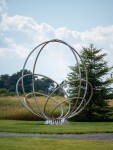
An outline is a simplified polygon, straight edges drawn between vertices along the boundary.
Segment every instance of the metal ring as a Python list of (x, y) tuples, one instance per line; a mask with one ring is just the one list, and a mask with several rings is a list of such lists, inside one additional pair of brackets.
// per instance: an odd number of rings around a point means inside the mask
[[(16, 88), (17, 95), (22, 104), (30, 111), (37, 116), (47, 120), (54, 120), (63, 119), (67, 119), (79, 114), (86, 106), (89, 102), (90, 101), (93, 94), (93, 89), (92, 85), (88, 82), (87, 70), (85, 66), (85, 64), (82, 59), (78, 52), (75, 49), (65, 42), (61, 40), (56, 39), (52, 39), (54, 40), (47, 41), (40, 44), (32, 50), (26, 59), (23, 68), (22, 73), (22, 77), (17, 81)], [(61, 85), (60, 86), (57, 82), (50, 78), (44, 75), (39, 74), (35, 74), (35, 70), (36, 64), (40, 55), (40, 54), (44, 48), (47, 44), (51, 43), (54, 42), (55, 42), (63, 44), (67, 46), (72, 52), (74, 56), (77, 63), (78, 71), (78, 79), (76, 80), (70, 81), (65, 83)], [(34, 77), (36, 76), (40, 76), (48, 79), (56, 83), (58, 87), (49, 95), (39, 93), (35, 91), (34, 84)], [(68, 94), (67, 93), (63, 88), (64, 85), (72, 83), (73, 82), (79, 82), (78, 92), (78, 96), (74, 98), (69, 98)], [(24, 76), (24, 71), (28, 60), (35, 50), (37, 50), (37, 48), (41, 48), (40, 49), (36, 56), (33, 68), (33, 73), (25, 75)], [(26, 94), (25, 91), (24, 87), (24, 83), (23, 81), (25, 76), (32, 76), (32, 78), (33, 92), (31, 93)], [(63, 91), (67, 98), (63, 101), (59, 103), (54, 99), (53, 100), (52, 96), (56, 91), (60, 89), (60, 87), (62, 91)], [(43, 96), (47, 97), (44, 107), (44, 113), (40, 108), (37, 99), (36, 95), (39, 94)], [(57, 105), (54, 107), (51, 113), (51, 116), (48, 116), (46, 110), (47, 104), (50, 99), (54, 101)], [(32, 94), (33, 96), (34, 94), (34, 100), (35, 98), (36, 105), (38, 108), (40, 112), (39, 114), (34, 108), (33, 108), (29, 102), (27, 97)], [(18, 85), (21, 80), (22, 82), (22, 88), (24, 96), (24, 103), (21, 99), (18, 92)], [(78, 58), (79, 58), (83, 66), (85, 74), (85, 78), (84, 81), (81, 77), (81, 72), (79, 63)], [(60, 105), (64, 103), (67, 102), (69, 103), (69, 107), (67, 112), (68, 113), (64, 114), (63, 109)], [(59, 117), (55, 118), (53, 115), (54, 111), (59, 107), (61, 110), (61, 114)], [(91, 95), (89, 98), (87, 102), (86, 101), (86, 97), (88, 85), (90, 86), (91, 90)], [(85, 82), (85, 89), (84, 93), (82, 97), (79, 95), (81, 95), (81, 91), (82, 85), (81, 87), (82, 82)], [(71, 105), (70, 101), (74, 100), (72, 99), (76, 99), (75, 105), (71, 107)], [(82, 101), (79, 103), (80, 99)]]

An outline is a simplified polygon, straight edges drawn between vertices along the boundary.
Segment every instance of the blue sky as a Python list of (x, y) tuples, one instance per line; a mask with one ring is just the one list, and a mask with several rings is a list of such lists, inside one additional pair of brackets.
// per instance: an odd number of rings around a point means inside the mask
[[(92, 42), (97, 48), (101, 48), (109, 55), (105, 58), (109, 62), (109, 66), (113, 64), (113, 16), (113, 0), (53, 0), (0, 0), (0, 74), (12, 74), (22, 69), (25, 59), (32, 49), (36, 46), (42, 42), (56, 38), (63, 40), (73, 46), (77, 51), (81, 50), (82, 46), (87, 46)], [(42, 53), (38, 63), (36, 73), (40, 73), (48, 76), (60, 82), (60, 81), (64, 79), (69, 71), (68, 66), (76, 64), (73, 57), (69, 50), (65, 51), (65, 47), (62, 47), (57, 44), (56, 46), (50, 45), (52, 46), (48, 47), (45, 53)], [(35, 54), (30, 58), (27, 68), (28, 69), (32, 70), (33, 62)]]
[(113, 0), (55, 0), (29, 0), (18, 0), (20, 1), (14, 0), (6, 0), (8, 11), (9, 16), (13, 16), (16, 14), (23, 16), (30, 17), (34, 19), (38, 24), (42, 24), (40, 23), (44, 22), (50, 25), (55, 28), (66, 27), (70, 29), (71, 30), (83, 31), (88, 30), (97, 26), (105, 26), (112, 25), (113, 21), (113, 16), (112, 18), (113, 10)]

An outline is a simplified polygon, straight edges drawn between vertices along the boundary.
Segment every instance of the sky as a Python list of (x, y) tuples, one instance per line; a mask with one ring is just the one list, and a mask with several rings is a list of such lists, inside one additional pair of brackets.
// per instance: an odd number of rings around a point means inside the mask
[[(39, 44), (48, 40), (57, 39), (62, 40), (74, 47), (79, 53), (83, 46), (88, 46), (93, 43), (96, 48), (103, 49), (103, 53), (106, 52), (107, 54), (106, 60), (110, 66), (113, 64), (113, 0), (53, 0), (0, 0), (0, 74), (7, 74), (11, 75), (22, 69), (26, 58), (33, 48), (34, 48)], [(60, 83), (66, 76), (69, 71), (69, 66), (75, 65), (76, 61), (70, 50), (64, 45), (56, 43), (52, 43), (45, 48), (40, 55), (36, 66), (35, 73), (42, 74), (50, 77)], [(37, 49), (30, 58), (25, 68), (32, 71), (36, 55), (40, 49)]]

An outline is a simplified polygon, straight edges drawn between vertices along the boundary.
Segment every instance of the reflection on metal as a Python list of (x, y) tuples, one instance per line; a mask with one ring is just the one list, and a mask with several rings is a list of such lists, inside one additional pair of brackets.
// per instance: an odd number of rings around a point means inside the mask
[[(87, 105), (91, 99), (92, 97), (93, 92), (93, 88), (91, 84), (88, 82), (87, 71), (84, 63), (81, 57), (77, 51), (72, 47), (65, 42), (57, 39), (52, 40), (48, 41), (47, 41), (39, 45), (32, 50), (25, 61), (22, 72), (22, 77), (17, 81), (16, 88), (17, 95), (22, 104), (31, 112), (37, 116), (46, 120), (45, 124), (68, 124), (68, 119), (73, 117), (74, 116), (79, 114)], [(79, 79), (67, 82), (66, 82), (60, 85), (57, 82), (50, 78), (44, 75), (38, 74), (35, 73), (35, 70), (36, 64), (40, 54), (45, 46), (53, 42), (61, 43), (63, 44), (69, 48), (72, 52), (75, 58), (78, 69), (78, 78)], [(39, 77), (39, 76), (50, 80), (57, 84), (57, 88), (49, 95), (42, 94), (35, 91), (34, 80), (35, 77)], [(24, 75), (24, 71), (29, 58), (37, 48), (41, 48), (40, 49), (37, 54), (36, 57), (33, 68), (33, 70), (32, 74), (28, 74)], [(65, 85), (69, 85), (73, 83), (77, 83), (78, 95), (77, 97), (70, 98), (67, 93), (63, 88)], [(28, 94), (25, 93), (24, 84), (24, 78), (31, 76), (32, 76), (32, 80), (33, 92)], [(52, 96), (58, 89), (59, 91), (59, 89), (63, 91), (65, 96), (65, 100), (58, 102), (60, 101), (55, 100)], [(39, 105), (39, 99), (41, 98), (36, 96), (39, 95), (46, 97), (45, 105), (43, 106), (44, 110), (41, 109)], [(54, 102), (55, 104), (50, 115), (47, 110), (47, 105), (50, 100)], [(21, 98), (18, 91), (18, 85), (21, 81), (22, 83), (22, 88), (24, 96), (24, 102)], [(34, 98), (38, 111), (32, 106), (28, 99), (29, 94), (30, 96), (31, 94)], [(80, 60), (83, 66), (85, 75), (85, 78), (84, 81), (81, 77), (81, 72), (79, 64), (79, 62)], [(57, 109), (59, 109), (61, 110), (61, 114), (59, 116), (55, 117), (54, 114)], [(88, 88), (89, 86), (90, 88), (91, 95), (87, 100), (86, 97), (86, 96)], [(64, 109), (63, 108), (68, 102), (68, 109), (66, 113), (64, 113)], [(74, 105), (72, 106), (71, 107), (71, 103), (73, 100)], [(82, 87), (84, 89), (84, 93), (82, 89)]]

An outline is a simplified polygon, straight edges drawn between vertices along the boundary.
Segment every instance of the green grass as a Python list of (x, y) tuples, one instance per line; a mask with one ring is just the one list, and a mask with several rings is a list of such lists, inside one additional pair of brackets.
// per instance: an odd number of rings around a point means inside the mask
[(113, 133), (113, 122), (70, 122), (70, 125), (44, 125), (44, 121), (29, 121), (5, 120), (0, 120), (0, 132), (8, 132), (25, 133), (37, 133), (44, 134), (42, 133), (49, 134), (75, 134), (94, 133)]
[(3, 138), (4, 137), (0, 138), (0, 150), (112, 150), (113, 148), (113, 142), (103, 141), (86, 140), (82, 140), (64, 139), (58, 139), (40, 138), (22, 138), (18, 137), (14, 138), (5, 137)]

